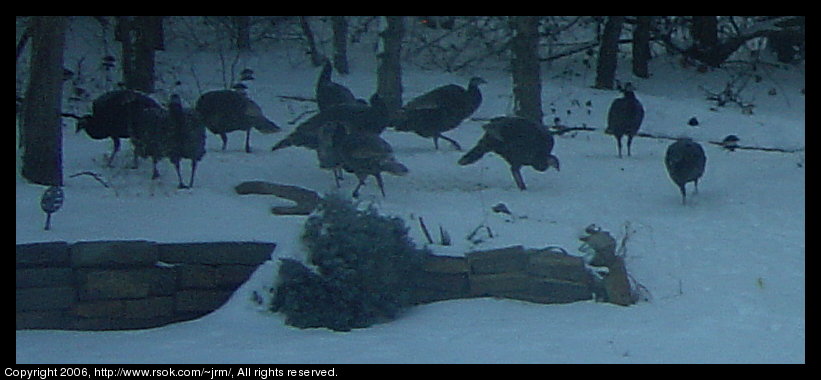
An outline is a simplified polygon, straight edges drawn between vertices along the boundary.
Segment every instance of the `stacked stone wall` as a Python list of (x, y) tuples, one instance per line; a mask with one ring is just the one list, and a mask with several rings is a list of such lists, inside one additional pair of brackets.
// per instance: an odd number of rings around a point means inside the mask
[(451, 299), (481, 297), (509, 298), (541, 303), (565, 303), (593, 299), (593, 279), (585, 267), (582, 258), (558, 253), (545, 249), (526, 249), (520, 245), (492, 250), (469, 252), (464, 257), (430, 256), (423, 267), (423, 276), (419, 282), (417, 291), (419, 303), (425, 303)]
[(147, 241), (93, 241), (72, 243), (56, 242), (17, 245), (16, 250), (16, 329), (52, 329), (113, 330), (147, 328), (200, 317), (220, 307), (260, 264), (269, 259), (276, 245), (272, 243), (248, 242), (230, 242), (163, 244)]

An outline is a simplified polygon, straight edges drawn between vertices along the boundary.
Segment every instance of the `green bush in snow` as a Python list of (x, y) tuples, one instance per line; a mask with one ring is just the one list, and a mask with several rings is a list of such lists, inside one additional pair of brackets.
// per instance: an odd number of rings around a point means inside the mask
[(306, 223), (302, 239), (309, 251), (308, 261), (316, 267), (316, 272), (293, 260), (282, 260), (272, 310), (285, 313), (287, 324), (302, 328), (323, 327), (342, 331), (365, 327), (397, 318), (403, 310), (412, 305), (414, 300), (413, 285), (427, 251), (416, 248), (407, 235), (408, 230), (400, 218), (380, 216), (373, 206), (361, 211), (348, 201), (335, 196), (331, 196), (322, 202), (318, 213), (310, 217)]

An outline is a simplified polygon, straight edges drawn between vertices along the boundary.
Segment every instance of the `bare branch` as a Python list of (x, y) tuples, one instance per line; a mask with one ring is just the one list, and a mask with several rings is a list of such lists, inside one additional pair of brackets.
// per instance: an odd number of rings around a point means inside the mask
[(83, 171), (85, 172), (79, 172), (68, 177), (70, 178), (74, 178), (83, 175), (87, 175), (92, 177), (106, 188), (111, 188), (111, 187), (107, 182), (103, 180), (99, 174), (93, 172), (87, 171)]
[(426, 226), (422, 217), (421, 216), (417, 219), (419, 219), (419, 223), (422, 230), (429, 244), (433, 244), (433, 241), (431, 236)]

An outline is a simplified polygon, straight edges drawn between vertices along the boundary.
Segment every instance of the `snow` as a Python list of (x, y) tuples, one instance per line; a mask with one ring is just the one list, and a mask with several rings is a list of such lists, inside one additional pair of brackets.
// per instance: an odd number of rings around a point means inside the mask
[[(699, 74), (662, 55), (653, 61), (651, 80), (631, 77), (628, 64), (621, 63), (618, 76), (633, 81), (647, 113), (641, 131), (664, 136), (689, 136), (702, 143), (708, 157), (706, 173), (685, 207), (665, 170), (662, 157), (670, 140), (635, 138), (631, 157), (618, 158), (614, 139), (602, 133), (608, 105), (618, 92), (590, 89), (594, 72), (586, 70), (580, 77), (556, 76), (557, 67), (543, 71), (544, 120), (552, 120), (551, 106), (566, 126), (593, 126), (599, 130), (557, 137), (554, 153), (561, 161), (561, 172), (521, 170), (529, 189), (519, 192), (505, 163), (491, 153), (472, 166), (456, 165), (461, 154), (444, 141), (436, 151), (431, 140), (390, 130), (382, 134), (411, 172), (405, 177), (386, 176), (384, 199), (371, 178), (361, 192), (362, 202), (375, 204), (382, 213), (403, 217), (416, 243), (424, 244), (418, 216), (434, 231), (441, 225), (453, 239), (452, 247), (430, 246), (438, 254), (459, 256), (469, 251), (521, 244), (528, 247), (559, 246), (576, 255), (582, 229), (594, 222), (620, 240), (628, 231), (627, 266), (632, 276), (650, 291), (651, 299), (628, 308), (593, 302), (547, 305), (500, 299), (455, 300), (414, 307), (396, 321), (347, 332), (285, 326), (282, 314), (273, 314), (251, 302), (251, 293), (272, 286), (279, 257), (305, 258), (298, 238), (306, 216), (272, 216), (269, 207), (287, 203), (270, 196), (236, 194), (232, 188), (243, 181), (262, 180), (305, 187), (322, 193), (336, 191), (331, 173), (318, 169), (314, 152), (297, 147), (271, 153), (270, 147), (295, 127), (288, 122), (313, 105), (280, 99), (279, 95), (312, 97), (318, 69), (297, 63), (286, 53), (260, 52), (245, 58), (247, 66), (256, 70), (249, 94), (286, 131), (268, 136), (252, 131), (252, 154), (244, 153), (242, 132), (230, 133), (228, 151), (220, 151), (220, 138), (208, 132), (207, 153), (200, 163), (194, 189), (178, 190), (173, 168), (166, 160), (160, 165), (161, 179), (150, 181), (150, 163), (130, 170), (131, 148), (126, 141), (112, 168), (103, 167), (112, 142), (91, 140), (67, 122), (64, 131), (65, 202), (46, 232), (39, 201), (45, 187), (27, 183), (18, 173), (16, 181), (16, 243), (121, 239), (143, 239), (161, 242), (270, 241), (279, 244), (270, 261), (262, 265), (222, 308), (199, 319), (147, 330), (98, 332), (29, 330), (16, 331), (17, 363), (803, 363), (805, 359), (805, 116), (803, 67), (765, 68), (762, 82), (751, 83), (744, 92), (756, 106), (753, 115), (743, 115), (737, 107), (712, 109), (700, 87), (720, 91), (729, 78), (728, 69)], [(474, 117), (489, 118), (511, 112), (511, 80), (506, 72), (434, 73), (404, 66), (405, 100), (445, 83), (466, 84), (470, 75), (481, 74), (489, 83), (483, 86), (484, 102)], [(187, 66), (219, 72), (218, 60), (206, 54), (175, 55), (171, 49), (157, 55), (161, 65), (181, 65), (183, 99), (192, 105), (199, 90), (217, 88), (220, 80), (200, 73), (194, 86)], [(354, 54), (351, 75), (333, 77), (364, 99), (375, 90), (375, 63), (371, 54)], [(725, 151), (706, 141), (720, 141), (728, 134), (739, 135), (741, 145), (802, 150), (793, 154), (747, 150)], [(447, 134), (468, 149), (481, 135), (481, 121), (468, 121)], [(489, 226), (494, 236), (476, 244), (464, 238), (480, 225)], [(89, 176), (67, 177), (82, 171), (98, 172), (113, 188), (105, 188)], [(349, 196), (356, 180), (347, 174), (340, 191)], [(513, 215), (493, 213), (491, 207), (502, 202)], [(697, 127), (686, 125), (693, 115), (701, 121)]]

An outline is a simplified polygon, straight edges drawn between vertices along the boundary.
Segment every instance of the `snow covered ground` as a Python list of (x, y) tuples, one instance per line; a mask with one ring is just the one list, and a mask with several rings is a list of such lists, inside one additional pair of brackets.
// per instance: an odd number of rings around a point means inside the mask
[[(383, 135), (411, 172), (406, 177), (385, 177), (385, 199), (371, 178), (362, 191), (362, 201), (374, 203), (384, 213), (403, 217), (418, 245), (425, 242), (416, 218), (423, 216), (429, 227), (443, 226), (453, 239), (452, 247), (431, 246), (437, 254), (461, 255), (468, 251), (520, 244), (531, 247), (560, 246), (576, 254), (582, 229), (594, 222), (620, 239), (628, 230), (627, 269), (650, 292), (652, 300), (629, 307), (590, 302), (554, 306), (499, 299), (456, 300), (415, 307), (397, 321), (344, 333), (321, 329), (301, 330), (284, 325), (283, 317), (251, 303), (251, 292), (272, 286), (278, 257), (305, 258), (298, 237), (306, 217), (271, 215), (269, 207), (286, 203), (270, 196), (237, 195), (232, 188), (243, 181), (260, 180), (301, 186), (321, 192), (336, 191), (331, 173), (318, 169), (314, 152), (297, 147), (271, 153), (270, 147), (295, 127), (287, 123), (313, 104), (282, 100), (279, 95), (312, 97), (318, 70), (280, 53), (261, 52), (247, 58), (246, 65), (257, 72), (248, 92), (285, 131), (271, 136), (252, 132), (253, 154), (244, 153), (242, 132), (231, 133), (227, 152), (220, 151), (220, 138), (209, 133), (206, 155), (199, 166), (194, 190), (178, 190), (173, 167), (166, 161), (160, 167), (161, 179), (151, 182), (149, 164), (129, 170), (131, 147), (126, 141), (112, 169), (103, 166), (112, 144), (74, 133), (74, 122), (66, 122), (64, 133), (65, 204), (52, 218), (52, 231), (42, 230), (45, 217), (38, 204), (44, 188), (16, 177), (16, 242), (140, 239), (169, 242), (253, 240), (279, 243), (274, 255), (221, 309), (197, 320), (147, 330), (112, 332), (16, 331), (17, 363), (800, 363), (805, 361), (805, 112), (803, 67), (767, 68), (743, 93), (756, 105), (754, 115), (743, 115), (736, 106), (712, 110), (700, 86), (718, 92), (728, 80), (728, 70), (701, 73), (683, 69), (664, 56), (653, 60), (652, 79), (633, 78), (623, 62), (618, 76), (634, 82), (647, 113), (641, 131), (665, 136), (689, 136), (702, 143), (707, 155), (707, 168), (699, 190), (684, 207), (662, 164), (668, 140), (636, 138), (632, 157), (618, 158), (614, 139), (602, 133), (608, 105), (618, 92), (590, 89), (594, 74), (576, 66), (580, 76), (557, 76), (555, 67), (542, 73), (545, 121), (552, 120), (552, 107), (566, 126), (594, 126), (599, 130), (557, 137), (554, 153), (561, 161), (561, 172), (521, 170), (529, 190), (519, 192), (504, 161), (491, 154), (469, 167), (455, 164), (461, 154), (445, 142), (435, 151), (431, 140), (390, 130)], [(446, 83), (466, 84), (471, 74), (485, 77), (484, 101), (474, 118), (488, 118), (511, 113), (511, 80), (506, 72), (435, 73), (404, 67), (405, 100)], [(365, 99), (375, 90), (375, 61), (363, 53), (353, 58), (351, 75), (334, 77)], [(184, 62), (200, 70), (219, 70), (213, 56), (159, 53), (160, 65)], [(794, 154), (746, 150), (727, 152), (706, 141), (719, 141), (729, 134), (739, 135), (742, 145), (803, 150)], [(448, 134), (468, 149), (481, 137), (481, 121), (467, 121)], [(179, 91), (191, 105), (199, 92), (186, 67)], [(479, 225), (489, 225), (495, 236), (476, 245), (464, 238)], [(96, 171), (113, 185), (108, 190), (88, 176), (67, 177), (82, 171)], [(206, 90), (220, 87), (217, 78), (200, 73), (197, 84)], [(340, 191), (349, 196), (356, 179), (348, 174)], [(504, 202), (513, 215), (493, 213), (490, 207)], [(697, 127), (686, 125), (693, 115), (701, 121)]]

